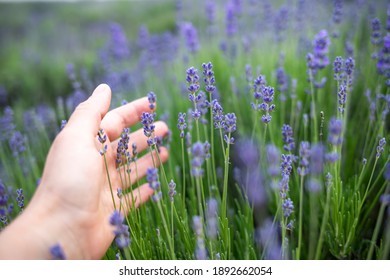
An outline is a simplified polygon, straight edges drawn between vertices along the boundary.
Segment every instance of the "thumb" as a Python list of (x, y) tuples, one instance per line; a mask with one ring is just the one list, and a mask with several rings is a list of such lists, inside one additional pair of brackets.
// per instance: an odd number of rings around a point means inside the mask
[(106, 84), (102, 84), (97, 87), (89, 98), (85, 101), (79, 104), (71, 116), (68, 122), (67, 127), (78, 130), (79, 131), (83, 131), (93, 136), (97, 134), (102, 119), (107, 112), (109, 108), (111, 100), (111, 91), (110, 87)]

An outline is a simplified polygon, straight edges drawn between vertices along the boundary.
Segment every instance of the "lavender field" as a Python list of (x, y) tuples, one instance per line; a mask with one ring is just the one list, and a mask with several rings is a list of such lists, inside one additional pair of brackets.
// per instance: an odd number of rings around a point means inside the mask
[[(120, 209), (133, 203), (127, 194), (130, 170), (137, 171), (137, 161), (145, 154), (166, 147), (170, 159), (158, 168), (155, 162), (131, 189), (147, 182), (154, 191), (152, 198), (140, 208), (133, 208), (126, 217), (115, 211), (110, 220), (115, 238), (103, 259), (390, 259), (390, 165), (389, 161), (390, 59), (390, 5), (387, 1), (353, 0), (279, 0), (207, 0), (195, 1), (178, 0), (174, 1), (142, 1), (0, 4), (0, 232), (24, 210), (40, 183), (46, 156), (52, 142), (64, 126), (77, 105), (86, 100), (98, 84), (107, 83), (112, 89), (112, 109), (147, 95), (155, 113), (143, 113), (138, 126), (123, 131), (118, 142), (117, 163), (121, 184), (112, 193), (120, 197)], [(138, 129), (142, 130), (149, 149), (140, 152), (131, 134)], [(165, 138), (155, 137), (156, 121), (165, 121), (170, 129)], [(104, 131), (97, 131), (97, 138), (102, 144), (101, 155), (105, 156)]]

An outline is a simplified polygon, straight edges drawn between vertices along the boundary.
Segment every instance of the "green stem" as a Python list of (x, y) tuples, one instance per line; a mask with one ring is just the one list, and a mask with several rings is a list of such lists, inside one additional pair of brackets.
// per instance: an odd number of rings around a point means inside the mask
[[(371, 260), (373, 255), (376, 242), (382, 222), (385, 211), (386, 205), (387, 207), (386, 203), (382, 203), (380, 208), (376, 223), (373, 235), (372, 236), (371, 242), (369, 250), (367, 257), (367, 260)], [(386, 188), (385, 194), (387, 194), (390, 185), (388, 185), (387, 190)]]
[(182, 204), (184, 208), (185, 206), (185, 202), (186, 190), (186, 186), (185, 177), (186, 173), (185, 172), (186, 170), (185, 165), (186, 167), (184, 152), (184, 140), (182, 137), (181, 141), (182, 151), (182, 179), (183, 183), (182, 192)]
[(324, 212), (324, 214), (321, 226), (320, 233), (318, 240), (316, 254), (315, 259), (318, 260), (320, 259), (322, 248), (325, 231), (328, 221), (330, 206), (330, 201), (331, 195), (330, 197), (331, 191), (331, 186), (330, 184), (327, 188), (326, 193), (327, 191), (326, 198), (326, 202)]
[(104, 160), (106, 172), (108, 179), (111, 195), (115, 211), (116, 209), (117, 211), (117, 209), (113, 193), (111, 181), (110, 177), (107, 163), (106, 155), (104, 152), (103, 158), (104, 156)]
[(309, 68), (310, 90), (311, 88), (311, 110), (312, 108), (311, 116), (313, 120), (313, 130), (314, 134), (313, 141), (315, 144), (318, 140), (318, 134), (317, 129), (318, 131), (317, 124), (316, 106), (315, 101), (315, 96), (313, 84), (313, 77), (312, 72)]
[[(302, 238), (303, 212), (303, 189), (304, 175), (301, 175), (300, 186), (300, 191), (299, 210), (299, 224), (298, 241), (298, 245), (296, 255), (296, 257), (299, 261), (300, 257), (302, 242)], [(303, 166), (301, 172), (303, 173), (305, 168)]]

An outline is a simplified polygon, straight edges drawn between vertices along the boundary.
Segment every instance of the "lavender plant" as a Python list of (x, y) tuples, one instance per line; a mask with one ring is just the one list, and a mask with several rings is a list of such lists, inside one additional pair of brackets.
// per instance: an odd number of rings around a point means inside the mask
[[(86, 98), (91, 84), (103, 81), (111, 86), (113, 93), (113, 107), (142, 95), (148, 96), (150, 112), (139, 112), (143, 139), (133, 139), (127, 127), (115, 142), (116, 175), (106, 171), (115, 211), (107, 223), (112, 224), (114, 241), (104, 258), (115, 259), (388, 259), (390, 255), (389, 192), (389, 111), (390, 47), (388, 6), (385, 0), (371, 3), (375, 10), (361, 1), (301, 1), (280, 3), (230, 0), (225, 3), (214, 1), (181, 1), (174, 10), (162, 4), (166, 17), (144, 17), (137, 34), (133, 34), (133, 25), (110, 23), (105, 29), (107, 42), (99, 49), (95, 49), (87, 56), (94, 62), (80, 69), (77, 60), (62, 69), (67, 78), (67, 95), (55, 97), (51, 107), (34, 106), (32, 98), (11, 98), (19, 86), (10, 84), (12, 79), (0, 79), (9, 93), (0, 90), (0, 179), (0, 230), (9, 224), (27, 206), (42, 171), (45, 156), (54, 137), (62, 129), (67, 129), (66, 120), (75, 106)], [(154, 192), (151, 201), (138, 209), (133, 208), (136, 198), (127, 194), (145, 181)], [(107, 153), (111, 148), (103, 129), (97, 132), (98, 150), (107, 164)], [(165, 119), (171, 129), (171, 140), (156, 138), (156, 121)], [(138, 161), (146, 153), (152, 153), (152, 163), (147, 170), (145, 179), (138, 171)], [(66, 250), (57, 245), (47, 249), (55, 259), (64, 259)], [(161, 148), (165, 145), (170, 155), (169, 162), (159, 167)], [(120, 178), (119, 186), (111, 186), (113, 175)], [(36, 86), (34, 93), (50, 89)]]

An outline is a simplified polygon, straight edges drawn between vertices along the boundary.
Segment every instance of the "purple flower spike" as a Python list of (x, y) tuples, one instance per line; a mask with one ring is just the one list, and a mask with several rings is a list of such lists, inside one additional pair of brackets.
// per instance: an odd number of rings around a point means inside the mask
[(197, 143), (194, 143), (191, 150), (192, 154), (192, 158), (191, 163), (192, 166), (191, 173), (194, 177), (199, 177), (203, 176), (204, 171), (201, 167), (206, 157), (205, 145), (204, 144), (200, 142), (195, 142)]
[(178, 124), (177, 126), (180, 131), (180, 138), (184, 138), (184, 131), (187, 127), (186, 120), (185, 122), (186, 114), (187, 113), (181, 113), (181, 111), (178, 115)]
[(154, 92), (149, 92), (147, 95), (149, 103), (149, 108), (152, 110), (154, 110), (156, 106), (155, 107), (156, 100), (156, 96)]
[(283, 202), (282, 206), (284, 217), (289, 217), (292, 213), (294, 209), (294, 206), (292, 200), (289, 198), (288, 198)]
[(175, 183), (172, 179), (169, 184), (169, 190), (168, 194), (170, 198), (171, 202), (175, 201), (174, 200), (174, 196), (176, 195), (176, 189), (175, 191), (176, 185)]
[(149, 187), (156, 191), (157, 190), (159, 189), (160, 185), (158, 174), (158, 169), (156, 168), (149, 168), (147, 169), (146, 178), (149, 184)]
[(309, 172), (309, 159), (311, 154), (310, 147), (310, 143), (306, 141), (302, 141), (300, 144), (299, 154), (301, 159), (300, 162), (300, 167), (298, 167), (298, 173), (300, 176), (304, 176), (308, 174)]
[(376, 150), (377, 150), (376, 158), (379, 158), (383, 151), (384, 151), (384, 147), (386, 143), (386, 142), (385, 138), (381, 138), (379, 141), (379, 143)]
[(192, 23), (188, 22), (184, 22), (181, 27), (182, 33), (185, 39), (186, 45), (188, 49), (191, 53), (195, 53), (199, 50), (200, 46), (200, 45), (196, 28), (194, 27)]
[(330, 121), (329, 125), (329, 129), (328, 142), (333, 145), (336, 146), (340, 145), (342, 142), (341, 134), (343, 129), (342, 120), (334, 118), (333, 117)]
[(123, 249), (129, 246), (131, 241), (130, 238), (129, 227), (123, 223), (124, 218), (120, 212), (116, 211), (114, 211), (109, 220), (110, 225), (114, 226), (115, 228), (113, 232), (115, 235), (115, 242), (117, 246), (119, 249)]
[(282, 137), (284, 144), (283, 149), (289, 152), (292, 152), (295, 148), (295, 144), (293, 136), (293, 132), (291, 126), (287, 124), (284, 124), (282, 127)]

